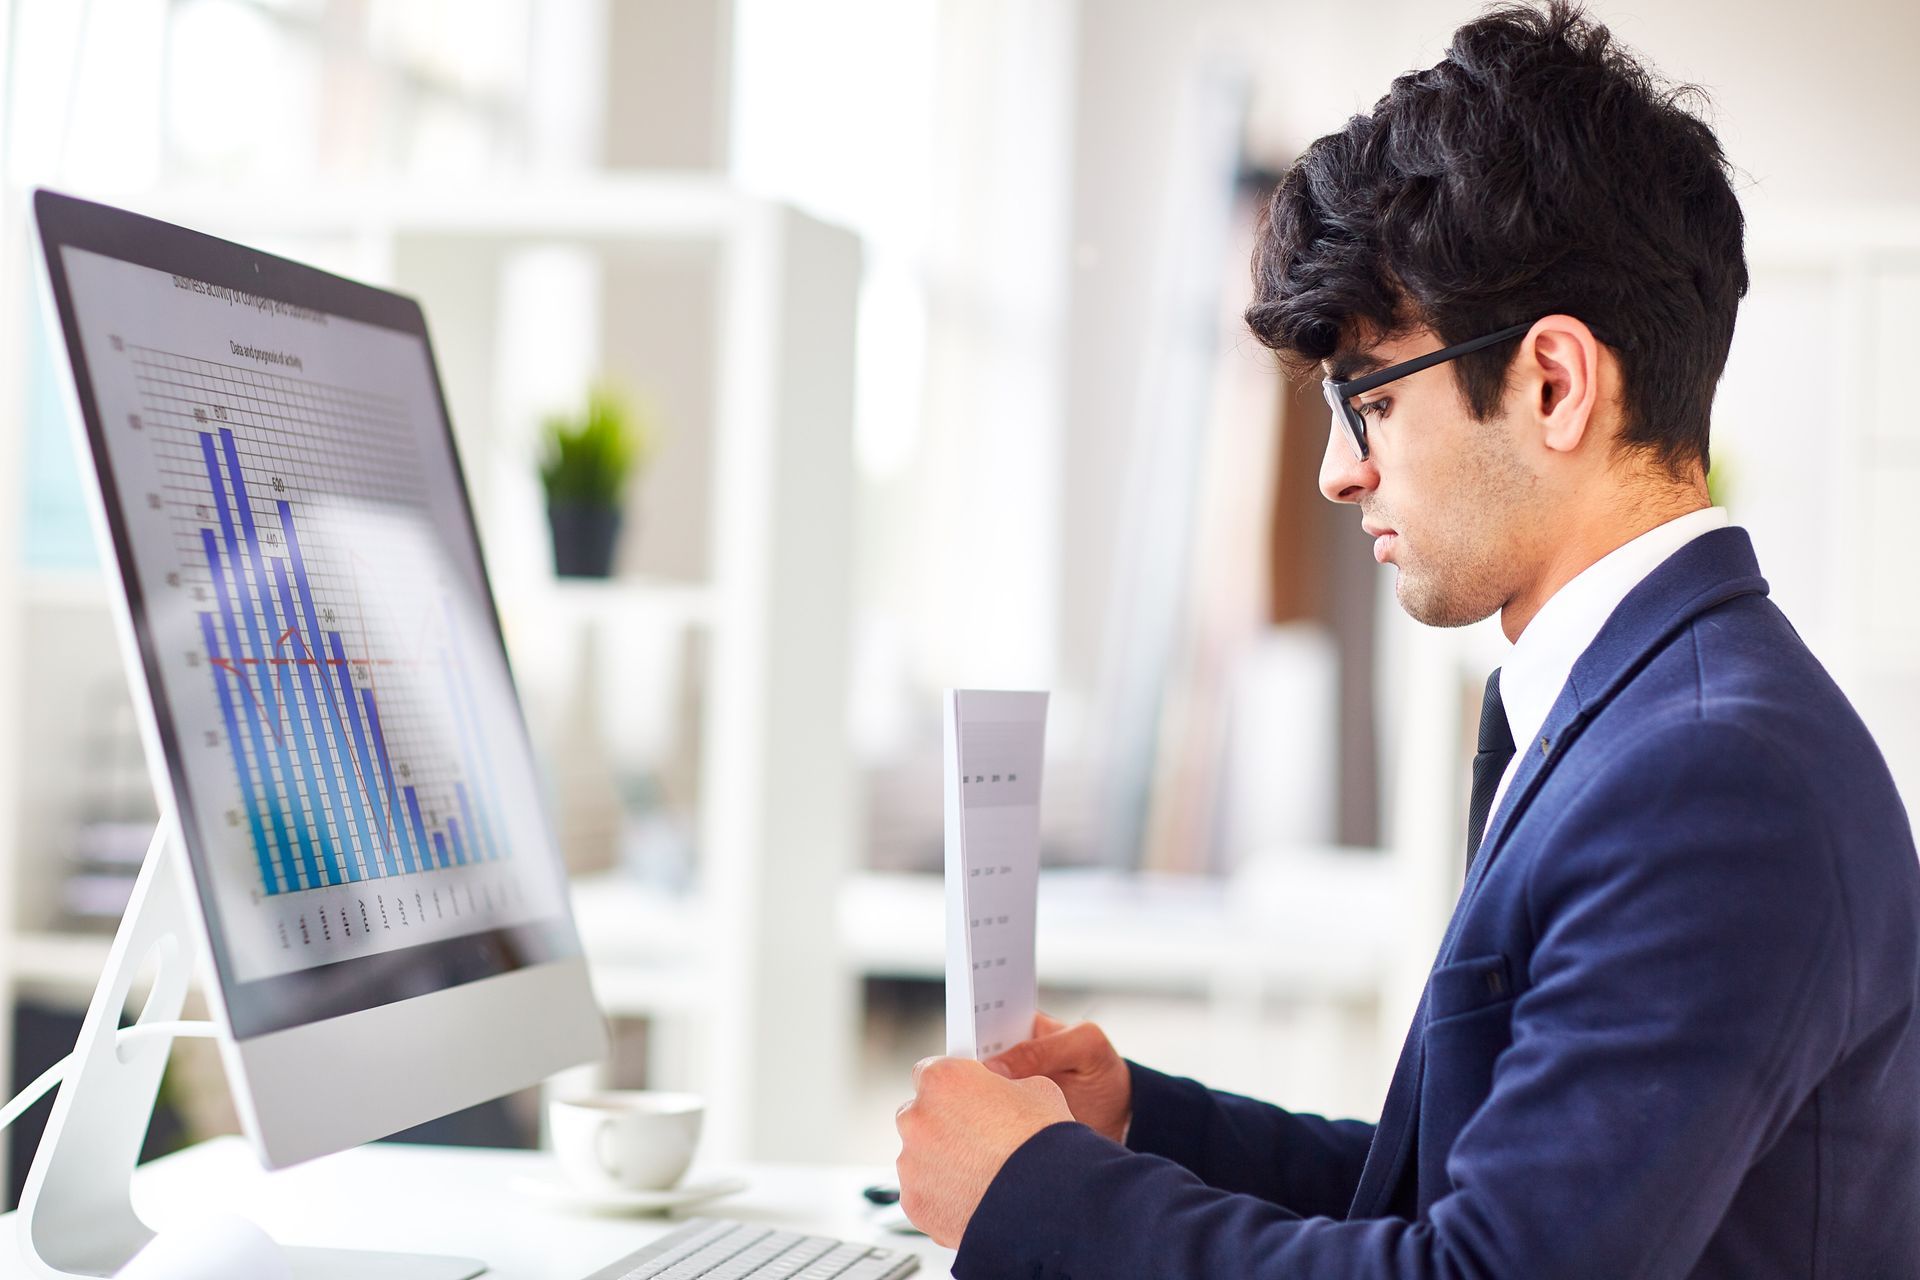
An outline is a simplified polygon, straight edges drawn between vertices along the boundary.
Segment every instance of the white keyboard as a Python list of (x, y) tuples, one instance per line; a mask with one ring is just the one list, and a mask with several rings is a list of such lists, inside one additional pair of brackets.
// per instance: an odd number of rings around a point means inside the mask
[(695, 1218), (675, 1232), (591, 1274), (584, 1280), (896, 1280), (917, 1270), (918, 1258), (906, 1250), (882, 1248), (752, 1224)]

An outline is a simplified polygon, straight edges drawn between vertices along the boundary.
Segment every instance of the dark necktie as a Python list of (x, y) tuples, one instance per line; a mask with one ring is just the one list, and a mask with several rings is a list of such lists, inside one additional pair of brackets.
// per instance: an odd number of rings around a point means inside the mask
[(1515, 746), (1504, 710), (1499, 681), (1500, 670), (1496, 668), (1487, 680), (1479, 724), (1476, 754), (1472, 763), (1472, 785), (1468, 817), (1467, 865), (1470, 870), (1483, 837), (1500, 780), (1515, 752)]

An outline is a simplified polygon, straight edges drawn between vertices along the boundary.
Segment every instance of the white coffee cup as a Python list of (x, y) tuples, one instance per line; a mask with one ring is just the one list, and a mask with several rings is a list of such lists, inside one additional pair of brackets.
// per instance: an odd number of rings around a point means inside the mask
[(690, 1166), (699, 1134), (705, 1102), (696, 1094), (610, 1089), (550, 1100), (548, 1112), (550, 1138), (562, 1169), (576, 1184), (588, 1189), (612, 1192), (667, 1189), (675, 1185)]

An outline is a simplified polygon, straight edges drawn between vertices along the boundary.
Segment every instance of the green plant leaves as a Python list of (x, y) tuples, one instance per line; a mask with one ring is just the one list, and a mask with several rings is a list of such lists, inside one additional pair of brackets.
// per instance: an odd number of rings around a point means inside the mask
[(590, 387), (584, 413), (555, 413), (543, 419), (540, 473), (549, 503), (619, 506), (630, 471), (644, 466), (652, 451), (655, 433), (651, 421), (614, 387), (602, 381)]

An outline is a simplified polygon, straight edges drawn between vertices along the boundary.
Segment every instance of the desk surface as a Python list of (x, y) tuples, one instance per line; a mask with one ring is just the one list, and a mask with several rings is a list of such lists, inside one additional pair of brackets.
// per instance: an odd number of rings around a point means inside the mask
[[(453, 1254), (481, 1258), (490, 1264), (487, 1280), (576, 1280), (675, 1228), (676, 1218), (595, 1216), (544, 1203), (513, 1187), (517, 1177), (551, 1171), (551, 1155), (537, 1152), (379, 1144), (351, 1150), (275, 1173), (262, 1172), (243, 1139), (218, 1138), (141, 1167), (133, 1180), (133, 1202), (149, 1224), (161, 1229), (219, 1212), (242, 1214), (282, 1243)], [(691, 1180), (736, 1172), (750, 1181), (745, 1192), (692, 1209), (683, 1216), (703, 1215), (776, 1224), (918, 1252), (926, 1277), (948, 1276), (954, 1255), (925, 1239), (877, 1229), (859, 1190), (891, 1175), (891, 1170), (842, 1166), (750, 1166), (694, 1169)], [(0, 1274), (11, 1274), (19, 1254), (15, 1214), (0, 1218)]]

